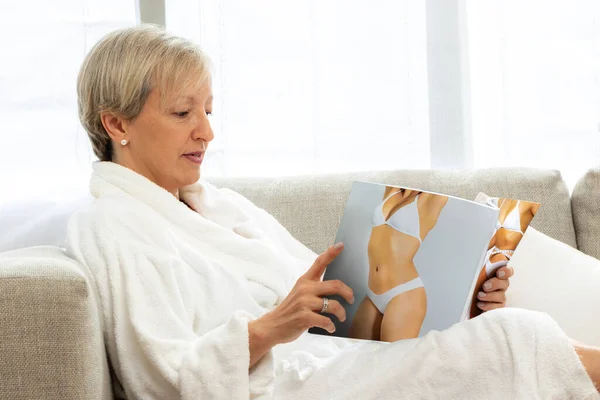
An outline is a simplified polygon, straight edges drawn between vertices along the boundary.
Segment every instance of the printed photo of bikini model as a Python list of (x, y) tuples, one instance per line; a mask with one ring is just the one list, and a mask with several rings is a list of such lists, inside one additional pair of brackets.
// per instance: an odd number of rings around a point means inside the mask
[(418, 337), (427, 312), (427, 295), (413, 260), (426, 236), (434, 227), (442, 210), (447, 203), (448, 197), (434, 194), (387, 186), (384, 193), (382, 202), (377, 205), (373, 213), (371, 233), (367, 248), (368, 252), (369, 268), (367, 293), (358, 308), (351, 323), (349, 336), (357, 339), (378, 340), (390, 342), (398, 340)]
[(478, 299), (478, 294), (483, 291), (483, 285), (485, 281), (495, 275), (498, 269), (507, 265), (524, 234), (527, 228), (538, 211), (540, 204), (536, 203), (504, 198), (489, 198), (486, 202), (490, 205), (500, 209), (495, 232), (490, 241), (484, 264), (480, 272), (473, 294), (470, 310), (470, 319), (480, 315), (483, 311), (476, 306)]

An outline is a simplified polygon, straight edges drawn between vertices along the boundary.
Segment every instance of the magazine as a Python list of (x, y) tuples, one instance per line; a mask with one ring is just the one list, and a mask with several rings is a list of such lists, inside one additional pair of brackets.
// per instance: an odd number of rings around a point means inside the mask
[(391, 341), (420, 337), (432, 330), (444, 330), (456, 323), (479, 315), (476, 296), (487, 279), (495, 276), (497, 270), (508, 263), (540, 205), (534, 202), (505, 198), (495, 198), (480, 192), (474, 201), (418, 189), (367, 182), (355, 181), (352, 186), (335, 240), (344, 243), (344, 250), (326, 269), (323, 280), (340, 280), (354, 290), (354, 303), (350, 304), (340, 296), (331, 296), (330, 301), (338, 301), (346, 310), (346, 318), (343, 322), (331, 314), (326, 314), (335, 324), (335, 331), (331, 333), (319, 328), (310, 328), (310, 333), (366, 340)]

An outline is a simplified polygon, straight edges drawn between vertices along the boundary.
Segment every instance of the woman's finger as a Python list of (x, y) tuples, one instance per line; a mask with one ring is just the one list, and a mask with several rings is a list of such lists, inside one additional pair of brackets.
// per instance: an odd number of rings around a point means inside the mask
[(354, 297), (353, 290), (341, 281), (339, 280), (326, 280), (328, 281), (318, 282), (316, 294), (319, 297), (335, 295), (339, 295), (343, 297), (348, 303), (353, 304), (354, 302)]
[(343, 248), (343, 244), (340, 242), (333, 246), (330, 246), (326, 251), (319, 255), (313, 264), (303, 276), (309, 279), (314, 280), (320, 280), (328, 265), (339, 255)]
[(477, 296), (478, 300), (484, 302), (505, 303), (506, 299), (506, 291), (502, 291), (498, 290), (500, 291), (494, 291), (489, 293), (483, 292), (479, 292)]
[(477, 307), (482, 310), (485, 311), (489, 311), (495, 309), (504, 308), (506, 304), (502, 303), (488, 302), (484, 302), (478, 301), (477, 303)]
[(503, 290), (503, 291), (507, 290), (510, 284), (510, 280), (502, 280), (498, 278), (491, 278), (484, 283), (483, 287), (483, 291), (487, 293), (490, 292), (499, 290)]
[(311, 327), (317, 327), (326, 330), (330, 333), (335, 332), (335, 326), (329, 317), (316, 313), (309, 313), (312, 314), (308, 316), (308, 325)]
[[(332, 299), (328, 299), (327, 309), (325, 313), (334, 315), (343, 323), (346, 319), (346, 311), (342, 305), (337, 301)], [(311, 303), (311, 309), (317, 312), (321, 312), (324, 302), (323, 298), (318, 297)]]
[(512, 267), (506, 266), (501, 268), (500, 268), (496, 271), (496, 275), (499, 279), (506, 280), (510, 278), (514, 275), (514, 270)]

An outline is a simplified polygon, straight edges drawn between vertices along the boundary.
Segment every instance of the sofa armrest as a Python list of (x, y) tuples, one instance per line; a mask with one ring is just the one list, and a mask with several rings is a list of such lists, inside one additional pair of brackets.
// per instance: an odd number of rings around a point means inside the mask
[(0, 399), (113, 399), (100, 322), (100, 317), (94, 296), (80, 266), (55, 247), (45, 246), (0, 253)]

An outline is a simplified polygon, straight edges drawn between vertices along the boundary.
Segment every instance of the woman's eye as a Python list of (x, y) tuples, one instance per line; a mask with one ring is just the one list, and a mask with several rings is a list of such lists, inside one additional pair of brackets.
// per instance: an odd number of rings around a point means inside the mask
[(212, 111), (208, 110), (206, 111), (205, 111), (207, 116), (211, 116), (212, 115)]
[(175, 115), (177, 115), (179, 117), (184, 117), (188, 115), (189, 113), (189, 111), (183, 111), (181, 112), (176, 112)]

